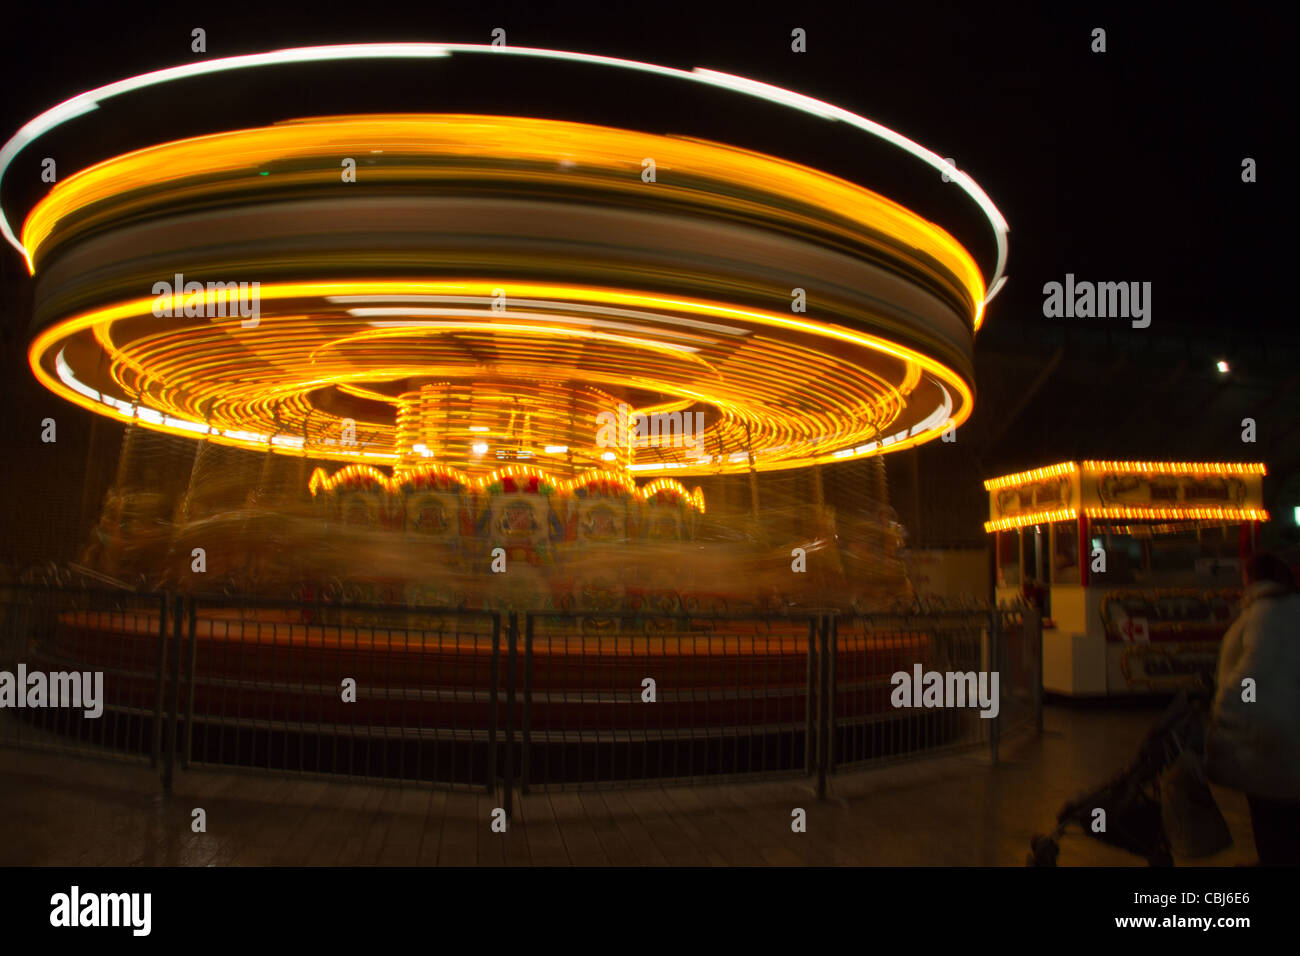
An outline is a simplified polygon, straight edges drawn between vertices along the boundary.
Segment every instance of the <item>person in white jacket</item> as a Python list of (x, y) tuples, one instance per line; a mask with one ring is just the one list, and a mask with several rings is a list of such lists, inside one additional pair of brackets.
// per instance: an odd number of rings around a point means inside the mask
[(1242, 612), (1224, 636), (1219, 658), (1215, 694), (1206, 741), (1206, 770), (1211, 781), (1247, 794), (1257, 851), (1262, 865), (1300, 865), (1300, 601), (1290, 569), (1278, 557), (1260, 552), (1245, 562)]

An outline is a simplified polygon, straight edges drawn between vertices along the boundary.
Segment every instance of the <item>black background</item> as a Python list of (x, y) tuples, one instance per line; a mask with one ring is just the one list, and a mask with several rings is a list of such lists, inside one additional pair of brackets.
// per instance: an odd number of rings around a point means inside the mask
[[(737, 73), (820, 97), (872, 118), (957, 161), (984, 187), (1012, 225), (1008, 282), (978, 340), (977, 412), (953, 447), (936, 443), (916, 453), (915, 499), (909, 503), (900, 460), (889, 463), (899, 509), (919, 542), (978, 541), (983, 477), (1070, 457), (1265, 459), (1274, 540), (1283, 543), (1292, 505), (1300, 503), (1296, 380), (1300, 347), (1290, 295), (1292, 228), (1281, 204), (1292, 160), (1280, 143), (1293, 126), (1291, 24), (1271, 6), (1153, 6), (873, 3), (679, 4), (647, 3), (422, 3), (409, 9), (382, 3), (197, 6), (10, 4), (0, 16), (0, 136), (7, 137), (35, 114), (83, 90), (152, 69), (191, 62), (190, 29), (206, 29), (209, 57), (323, 43), (407, 40), (489, 43), (492, 27), (505, 27), (511, 45), (550, 47)], [(1242, 911), (1278, 921), (1282, 905), (1262, 873), (1091, 874), (1027, 871), (1005, 875), (901, 874), (865, 881), (846, 874), (729, 883), (641, 874), (575, 881), (574, 893), (522, 918), (509, 900), (538, 902), (537, 881), (526, 876), (277, 874), (139, 874), (140, 888), (154, 891), (155, 942), (203, 944), (220, 936), (338, 942), (359, 932), (381, 941), (391, 930), (420, 945), (532, 947), (563, 939), (570, 945), (735, 945), (741, 923), (787, 945), (893, 939), (906, 918), (914, 942), (953, 937), (1034, 948), (1108, 925), (1112, 916), (1156, 912), (1128, 905), (1134, 891), (1247, 888), (1266, 895)], [(46, 394), (25, 367), (30, 284), (15, 253), (0, 247), (0, 328), (3, 361), (0, 487), (6, 560), (18, 545), (75, 551), (76, 524), (95, 509), (82, 480), (110, 468), (120, 431)], [(1123, 321), (1043, 319), (1042, 286), (1070, 271), (1082, 279), (1153, 282), (1153, 325), (1136, 331)], [(125, 874), (49, 871), (32, 880), (12, 872), (3, 929), (9, 942), (46, 922), (49, 895), (77, 882), (87, 889), (131, 889)], [(1260, 444), (1243, 447), (1236, 437), (1242, 413), (1259, 419)], [(42, 445), (39, 421), (57, 414), (60, 442)], [(853, 159), (837, 151), (819, 159), (852, 179)], [(105, 942), (128, 931), (80, 931), (74, 942)], [(1259, 182), (1241, 183), (1241, 159), (1257, 159)], [(793, 27), (808, 31), (808, 53), (789, 51)], [(1092, 28), (1107, 29), (1108, 52), (1090, 53)], [(1218, 356), (1233, 363), (1226, 379), (1212, 369)], [(846, 941), (834, 927), (847, 919), (856, 929)], [(439, 108), (432, 85), (420, 108)]]

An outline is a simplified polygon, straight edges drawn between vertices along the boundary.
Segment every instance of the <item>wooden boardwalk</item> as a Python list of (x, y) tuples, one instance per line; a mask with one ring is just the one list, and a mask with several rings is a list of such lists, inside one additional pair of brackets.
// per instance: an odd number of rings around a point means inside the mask
[[(156, 771), (111, 762), (0, 749), (0, 865), (627, 866), (1022, 865), (1031, 833), (1047, 829), (1064, 799), (1099, 782), (1126, 762), (1158, 710), (1078, 710), (1056, 707), (1047, 709), (1045, 735), (1007, 745), (996, 769), (983, 753), (923, 761), (835, 777), (829, 800), (819, 804), (808, 781), (798, 780), (692, 787), (542, 792), (516, 797), (514, 820), (504, 835), (489, 828), (497, 800), (483, 793), (437, 791), (244, 773), (179, 771), (174, 795), (162, 795)], [(1216, 792), (1236, 845), (1199, 865), (1228, 865), (1255, 860), (1246, 806), (1241, 795)], [(1075, 834), (1063, 840), (1060, 865), (1143, 865), (1140, 859)], [(191, 832), (191, 810), (199, 806), (207, 813), (207, 833)], [(807, 810), (807, 833), (791, 832), (791, 811)]]

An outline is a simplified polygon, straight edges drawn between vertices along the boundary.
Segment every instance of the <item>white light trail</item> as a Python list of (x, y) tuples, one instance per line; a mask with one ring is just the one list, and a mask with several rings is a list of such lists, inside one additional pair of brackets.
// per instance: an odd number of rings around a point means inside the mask
[[(806, 95), (761, 82), (703, 68), (690, 71), (601, 55), (532, 48), (473, 44), (379, 43), (307, 47), (222, 58), (145, 73), (79, 94), (30, 120), (0, 150), (0, 186), (12, 160), (36, 139), (65, 122), (95, 110), (106, 99), (176, 80), (241, 69), (299, 63), (362, 59), (443, 58), (457, 53), (524, 56), (619, 68), (690, 81), (754, 97), (825, 119), (846, 123), (907, 152), (947, 176), (979, 206), (993, 230), (997, 251), (997, 260), (983, 305), (987, 304), (1001, 288), (1006, 265), (1008, 224), (991, 200), (969, 175), (953, 167), (946, 159), (879, 123)], [(27, 252), (15, 234), (4, 211), (0, 207), (0, 234), (31, 263)]]

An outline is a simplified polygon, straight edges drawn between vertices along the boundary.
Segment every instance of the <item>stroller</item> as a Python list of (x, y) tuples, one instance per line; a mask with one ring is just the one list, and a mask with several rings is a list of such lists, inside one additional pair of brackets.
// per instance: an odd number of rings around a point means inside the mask
[[(1026, 866), (1055, 866), (1059, 850), (1059, 841), (1071, 823), (1078, 823), (1087, 835), (1145, 858), (1150, 866), (1173, 866), (1174, 862), (1161, 801), (1160, 784), (1162, 775), (1184, 752), (1203, 753), (1209, 694), (1204, 686), (1180, 692), (1143, 741), (1134, 760), (1121, 772), (1101, 786), (1066, 803), (1058, 814), (1056, 827), (1051, 833), (1034, 835)], [(1095, 832), (1091, 825), (1097, 808), (1105, 809), (1105, 831)]]

